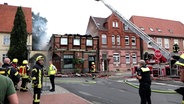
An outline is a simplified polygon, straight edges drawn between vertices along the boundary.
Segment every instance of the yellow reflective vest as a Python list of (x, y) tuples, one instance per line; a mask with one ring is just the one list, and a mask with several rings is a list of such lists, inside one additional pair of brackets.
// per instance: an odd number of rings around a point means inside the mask
[(58, 72), (57, 71), (56, 67), (52, 64), (49, 66), (48, 75), (54, 75)]

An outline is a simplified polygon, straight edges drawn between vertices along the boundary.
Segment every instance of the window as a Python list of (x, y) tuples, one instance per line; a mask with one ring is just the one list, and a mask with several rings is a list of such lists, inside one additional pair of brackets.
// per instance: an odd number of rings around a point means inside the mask
[(164, 47), (167, 49), (169, 49), (169, 39), (165, 38), (164, 41)]
[(161, 32), (161, 29), (159, 28), (156, 29), (158, 30), (156, 31)]
[(126, 60), (126, 64), (130, 64), (130, 54), (126, 53), (126, 57), (125, 55)]
[(146, 30), (142, 27), (139, 28), (143, 31)]
[(162, 38), (157, 38), (157, 42), (161, 47), (162, 45)]
[(132, 53), (132, 58), (133, 64), (136, 64), (137, 62), (137, 58), (135, 53)]
[(153, 28), (149, 28), (152, 33), (154, 31)]
[(124, 30), (128, 30), (130, 28), (128, 26), (124, 24)]
[(3, 45), (10, 45), (10, 36), (4, 36)]
[(129, 45), (129, 36), (125, 36), (125, 45)]
[(2, 63), (6, 57), (7, 59), (7, 54), (2, 54)]
[(174, 44), (178, 44), (178, 39), (174, 39)]
[(132, 36), (132, 45), (136, 45), (136, 37), (134, 36)]
[(66, 38), (61, 38), (61, 40), (60, 44), (63, 45), (67, 45), (68, 43), (68, 39)]
[(121, 36), (117, 35), (117, 45), (120, 45), (120, 37)]
[(80, 45), (80, 39), (74, 39), (73, 41), (73, 45)]
[(86, 42), (86, 46), (92, 46), (93, 44), (92, 39), (87, 39)]
[(64, 55), (64, 68), (72, 69), (73, 67), (73, 55)]
[(102, 44), (107, 44), (107, 38), (106, 34), (102, 34)]
[(120, 54), (118, 53), (114, 53), (113, 56), (114, 63), (120, 63)]
[(115, 37), (116, 36), (112, 35), (112, 45), (115, 45)]
[(117, 28), (118, 26), (118, 22), (117, 21), (113, 21), (112, 24), (113, 27)]

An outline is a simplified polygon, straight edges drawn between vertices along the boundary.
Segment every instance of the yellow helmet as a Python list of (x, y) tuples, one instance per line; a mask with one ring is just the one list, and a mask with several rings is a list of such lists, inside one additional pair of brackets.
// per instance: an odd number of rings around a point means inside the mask
[(28, 64), (28, 61), (27, 60), (23, 60), (23, 64)]
[(37, 60), (35, 61), (44, 60), (44, 57), (42, 56), (39, 56), (35, 59)]
[(94, 64), (94, 62), (90, 63), (93, 64)]
[(16, 59), (15, 57), (12, 62), (17, 63), (18, 61), (17, 57)]

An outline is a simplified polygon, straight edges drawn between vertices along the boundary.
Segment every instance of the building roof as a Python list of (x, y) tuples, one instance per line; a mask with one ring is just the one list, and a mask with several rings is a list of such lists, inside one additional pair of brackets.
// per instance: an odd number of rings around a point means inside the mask
[[(17, 6), (11, 6), (7, 4), (0, 4), (0, 32), (10, 33), (12, 31), (13, 25), (14, 20), (17, 9)], [(28, 33), (32, 33), (32, 12), (31, 8), (23, 7), (22, 6), (23, 13), (24, 11), (25, 18), (27, 25), (27, 31)]]
[(107, 18), (95, 17), (91, 16), (91, 17), (95, 23), (95, 24), (98, 28), (100, 30), (104, 30), (104, 31), (108, 29), (106, 27), (105, 29), (104, 23), (108, 22), (107, 21)]
[(130, 19), (134, 24), (140, 28), (145, 32), (150, 35), (166, 36), (175, 37), (184, 37), (184, 24), (178, 21), (169, 20), (156, 18), (149, 17), (137, 16), (132, 16)]

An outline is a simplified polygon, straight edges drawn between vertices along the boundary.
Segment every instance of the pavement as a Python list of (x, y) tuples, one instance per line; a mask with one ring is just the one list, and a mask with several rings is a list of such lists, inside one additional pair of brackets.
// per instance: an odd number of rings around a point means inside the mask
[[(41, 100), (40, 104), (92, 104), (92, 103), (85, 99), (77, 95), (76, 95), (61, 87), (56, 85), (55, 92), (49, 92), (50, 82), (44, 82), (45, 89), (43, 89), (41, 96)], [(178, 79), (166, 77), (156, 77), (153, 84), (153, 88), (154, 90), (156, 90), (155, 92), (165, 92), (163, 88), (163, 86), (165, 87), (167, 83), (167, 90), (166, 92), (172, 93), (172, 94), (176, 92), (173, 92), (174, 88), (177, 87), (183, 86), (183, 83), (177, 81)], [(127, 84), (133, 87), (137, 88), (138, 86), (138, 81), (137, 81), (134, 76), (133, 78), (130, 71), (126, 71), (128, 72), (118, 72), (102, 73), (98, 74), (99, 79), (100, 78), (103, 78), (118, 79), (126, 81)], [(31, 84), (29, 84), (28, 87), (29, 88), (28, 92), (23, 92), (17, 91), (18, 96), (20, 104), (32, 104), (33, 96), (33, 91), (31, 87)], [(73, 78), (81, 77), (85, 77), (87, 76), (73, 75), (72, 76)], [(62, 77), (69, 77), (67, 76), (59, 76)], [(68, 83), (71, 83), (71, 81), (68, 81)], [(161, 86), (159, 87), (154, 87), (156, 86)], [(82, 82), (80, 83), (84, 83), (84, 82)], [(92, 82), (90, 82), (90, 83), (94, 83)], [(86, 83), (89, 83), (87, 82), (85, 82)], [(155, 89), (154, 88), (158, 88), (156, 89)], [(60, 83), (62, 83), (61, 81)], [(162, 83), (166, 83), (164, 84)], [(57, 84), (57, 81), (56, 82)]]
[[(41, 95), (40, 104), (92, 104), (92, 103), (79, 96), (76, 95), (61, 87), (56, 85), (55, 88), (55, 92), (50, 92), (49, 90), (49, 86), (44, 83), (43, 85), (47, 85), (42, 88), (44, 88)], [(19, 100), (19, 104), (32, 104), (33, 98), (33, 91), (30, 84), (28, 86), (29, 89), (28, 92), (23, 92), (17, 91), (18, 96)], [(50, 84), (49, 82), (48, 84)]]

